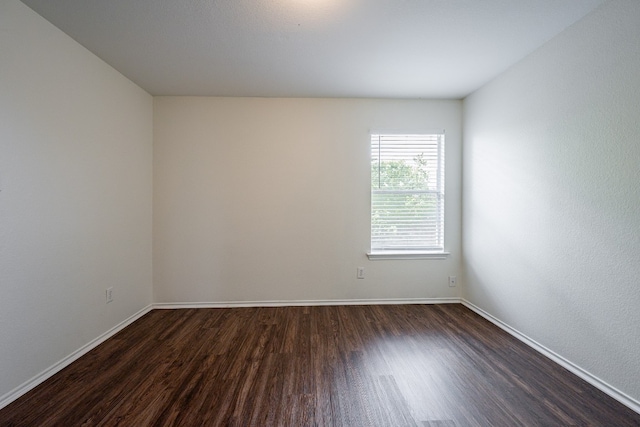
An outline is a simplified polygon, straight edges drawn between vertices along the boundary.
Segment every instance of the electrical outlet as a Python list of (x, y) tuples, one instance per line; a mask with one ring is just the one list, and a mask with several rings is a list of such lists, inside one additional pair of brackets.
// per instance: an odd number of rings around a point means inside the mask
[(365, 274), (364, 267), (357, 267), (357, 279), (363, 279), (365, 278)]
[(113, 287), (110, 287), (106, 289), (106, 303), (109, 303), (113, 301)]
[(448, 283), (449, 287), (455, 287), (457, 283), (457, 279), (456, 276), (449, 276), (448, 279)]

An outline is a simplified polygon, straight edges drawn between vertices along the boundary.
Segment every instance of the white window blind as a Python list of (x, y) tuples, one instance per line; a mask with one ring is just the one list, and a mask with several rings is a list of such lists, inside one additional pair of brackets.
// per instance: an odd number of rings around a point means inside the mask
[(371, 252), (407, 251), (418, 252), (443, 252), (444, 246), (444, 134), (371, 134)]

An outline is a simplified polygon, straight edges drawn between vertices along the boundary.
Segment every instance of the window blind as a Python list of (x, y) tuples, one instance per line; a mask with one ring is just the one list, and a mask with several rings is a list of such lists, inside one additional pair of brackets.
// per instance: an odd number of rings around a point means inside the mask
[(444, 250), (444, 134), (371, 134), (371, 252), (398, 251), (409, 251), (440, 252)]

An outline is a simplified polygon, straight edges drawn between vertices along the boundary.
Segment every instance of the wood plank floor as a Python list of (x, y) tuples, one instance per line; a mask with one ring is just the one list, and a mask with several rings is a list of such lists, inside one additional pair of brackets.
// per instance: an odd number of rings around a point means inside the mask
[(0, 426), (392, 426), (640, 426), (640, 416), (531, 349), (461, 305), (452, 305), (344, 306), (166, 310), (154, 310), (41, 385), (0, 411)]

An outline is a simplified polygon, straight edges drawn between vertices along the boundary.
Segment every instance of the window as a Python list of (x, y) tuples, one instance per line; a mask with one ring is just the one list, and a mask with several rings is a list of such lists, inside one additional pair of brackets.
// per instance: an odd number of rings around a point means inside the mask
[(437, 254), (444, 255), (444, 132), (428, 134), (371, 134), (371, 249), (370, 258), (397, 257), (405, 256), (423, 258), (419, 255)]

